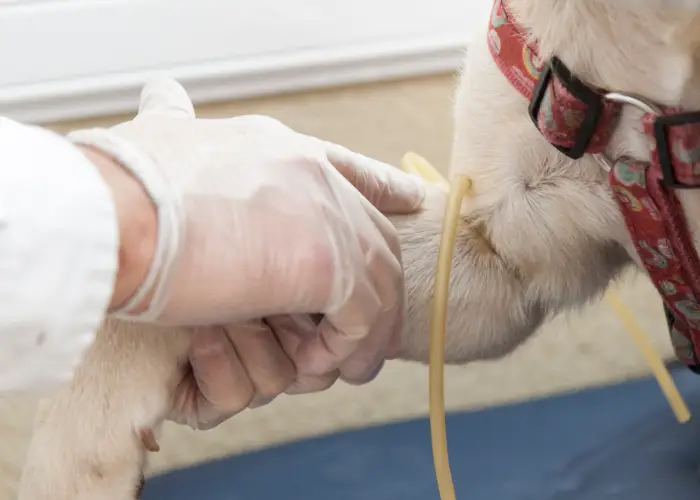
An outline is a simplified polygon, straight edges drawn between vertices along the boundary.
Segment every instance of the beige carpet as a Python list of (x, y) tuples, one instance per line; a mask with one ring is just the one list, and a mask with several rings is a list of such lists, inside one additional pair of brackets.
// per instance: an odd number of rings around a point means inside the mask
[[(213, 116), (258, 113), (275, 116), (298, 130), (341, 143), (360, 152), (395, 164), (407, 150), (415, 150), (442, 167), (447, 164), (451, 135), (451, 100), (454, 81), (451, 76), (445, 76), (243, 102), (228, 103), (201, 107), (200, 115)], [(153, 457), (153, 470), (161, 470), (315, 434), (427, 414), (427, 371), (423, 366), (395, 362), (388, 365), (376, 381), (360, 389), (340, 384), (321, 394), (280, 398), (269, 406), (242, 414), (213, 431), (196, 434), (184, 428), (168, 426), (162, 443), (163, 451)], [(535, 338), (509, 358), (498, 363), (478, 364), (448, 370), (446, 399), (450, 408), (472, 408), (636, 376), (647, 372), (644, 362), (612, 312), (599, 303), (571, 316), (557, 318), (541, 330)], [(30, 430), (34, 402), (18, 399), (0, 401), (0, 499), (12, 499)], [(670, 355), (671, 351), (659, 302), (651, 286), (644, 277), (633, 275), (620, 286), (622, 294), (664, 355)], [(87, 125), (73, 123), (54, 126), (63, 131)], [(117, 118), (90, 121), (103, 124), (113, 123)]]

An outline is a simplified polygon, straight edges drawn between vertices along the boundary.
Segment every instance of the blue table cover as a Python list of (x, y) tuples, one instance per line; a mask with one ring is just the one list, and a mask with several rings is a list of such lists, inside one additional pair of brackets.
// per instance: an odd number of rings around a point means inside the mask
[[(696, 419), (685, 425), (678, 424), (653, 378), (479, 411), (449, 414), (447, 424), (450, 461), (458, 499), (476, 500), (699, 500), (700, 488), (700, 377), (679, 366), (672, 372)], [(424, 418), (319, 437), (214, 461), (148, 479), (142, 500), (438, 500), (430, 445), (429, 422)]]

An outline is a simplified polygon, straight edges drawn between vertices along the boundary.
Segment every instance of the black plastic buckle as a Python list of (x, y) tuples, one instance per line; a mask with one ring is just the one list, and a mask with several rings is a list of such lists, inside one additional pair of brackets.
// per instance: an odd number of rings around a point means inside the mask
[(697, 123), (700, 123), (700, 112), (683, 113), (657, 116), (654, 121), (653, 127), (659, 163), (662, 173), (663, 184), (670, 188), (679, 189), (699, 189), (700, 185), (694, 185), (684, 184), (676, 178), (673, 168), (672, 154), (668, 138), (668, 129), (674, 126), (679, 126)]
[(568, 148), (552, 144), (556, 148), (571, 159), (579, 159), (584, 155), (593, 137), (599, 120), (603, 112), (603, 103), (602, 96), (573, 75), (569, 69), (556, 57), (552, 57), (546, 64), (536, 85), (529, 106), (529, 116), (539, 131), (538, 118), (540, 108), (549, 84), (553, 76), (557, 77), (571, 94), (587, 106), (586, 114), (580, 128), (578, 136), (573, 146)]

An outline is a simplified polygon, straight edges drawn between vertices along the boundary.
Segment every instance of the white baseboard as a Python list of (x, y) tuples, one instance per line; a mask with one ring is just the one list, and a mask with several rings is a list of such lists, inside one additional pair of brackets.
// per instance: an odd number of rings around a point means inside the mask
[(433, 40), (420, 44), (377, 45), (372, 47), (310, 51), (301, 54), (261, 57), (241, 64), (221, 62), (188, 66), (161, 71), (127, 72), (108, 77), (80, 78), (53, 83), (35, 85), (0, 93), (0, 114), (25, 122), (43, 123), (131, 112), (136, 111), (139, 92), (145, 82), (155, 75), (167, 74), (182, 83), (196, 104), (233, 99), (256, 97), (278, 93), (300, 91), (399, 78), (420, 76), (454, 71), (458, 68), (466, 44), (464, 40)]
[[(402, 10), (403, 0), (246, 0), (245, 14), (241, 14), (242, 0), (5, 0), (0, 5), (0, 64), (9, 71), (0, 73), (0, 114), (25, 122), (42, 123), (135, 111), (141, 86), (153, 76), (170, 75), (184, 84), (195, 102), (199, 103), (454, 71), (458, 66), (469, 39), (475, 11), (490, 0), (432, 0), (416, 11)], [(179, 16), (180, 22), (168, 21), (166, 13)]]

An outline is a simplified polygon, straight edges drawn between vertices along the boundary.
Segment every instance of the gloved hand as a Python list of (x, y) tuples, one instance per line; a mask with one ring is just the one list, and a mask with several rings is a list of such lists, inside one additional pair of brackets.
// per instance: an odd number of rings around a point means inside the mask
[(247, 408), (255, 408), (268, 404), (282, 393), (295, 394), (318, 392), (329, 388), (338, 379), (339, 373), (337, 369), (322, 375), (308, 375), (298, 374), (291, 358), (302, 339), (295, 331), (291, 331), (285, 317), (261, 321), (254, 321), (223, 327), (204, 327), (195, 329), (189, 361), (191, 368), (176, 388), (169, 419), (196, 429), (205, 430), (212, 428)]
[[(297, 336), (305, 335), (292, 356), (299, 374), (324, 375), (337, 369), (345, 380), (363, 382), (375, 376), (391, 340), (402, 328), (404, 305), (403, 271), (396, 231), (380, 211), (406, 213), (419, 209), (424, 195), (423, 184), (399, 170), (315, 138), (299, 134), (271, 118), (252, 115), (229, 119), (195, 119), (192, 103), (183, 88), (170, 79), (145, 86), (137, 118), (109, 129), (81, 130), (68, 135), (74, 143), (96, 148), (114, 157), (141, 181), (158, 209), (158, 242), (150, 273), (135, 296), (114, 313), (125, 319), (175, 325), (202, 325), (225, 324), (272, 316), (297, 315)], [(321, 313), (325, 316), (310, 336), (304, 324), (307, 313)]]

